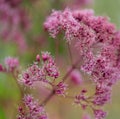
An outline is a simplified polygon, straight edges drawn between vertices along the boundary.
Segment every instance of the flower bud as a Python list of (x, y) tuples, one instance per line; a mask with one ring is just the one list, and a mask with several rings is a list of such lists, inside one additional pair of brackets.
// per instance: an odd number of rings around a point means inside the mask
[(70, 75), (70, 78), (73, 83), (77, 85), (81, 85), (82, 81), (82, 77), (81, 76), (80, 71), (76, 70), (73, 70)]
[(39, 62), (40, 62), (40, 55), (38, 53), (36, 56), (36, 61)]

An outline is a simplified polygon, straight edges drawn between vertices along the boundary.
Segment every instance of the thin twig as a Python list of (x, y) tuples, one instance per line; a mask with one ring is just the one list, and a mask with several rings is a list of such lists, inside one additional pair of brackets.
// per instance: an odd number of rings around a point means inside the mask
[(55, 93), (54, 88), (52, 91), (47, 97), (41, 104), (42, 105), (46, 105), (49, 100), (53, 97)]
[(70, 74), (76, 67), (76, 65), (80, 62), (81, 56), (72, 66), (71, 68), (66, 74), (63, 78), (62, 81), (68, 80), (67, 79), (67, 78)]

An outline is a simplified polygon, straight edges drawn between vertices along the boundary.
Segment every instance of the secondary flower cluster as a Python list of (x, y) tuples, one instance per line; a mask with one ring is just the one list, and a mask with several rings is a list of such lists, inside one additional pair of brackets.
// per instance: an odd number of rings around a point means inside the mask
[(67, 83), (66, 85), (63, 81), (59, 82), (55, 83), (57, 82), (55, 82), (56, 80), (59, 76), (59, 71), (55, 63), (54, 59), (50, 54), (49, 52), (42, 52), (41, 57), (40, 59), (40, 55), (37, 55), (36, 58), (36, 62), (35, 62), (30, 66), (23, 72), (19, 75), (19, 79), (18, 81), (22, 84), (29, 87), (32, 87), (35, 82), (43, 82), (47, 84), (48, 85), (52, 86), (52, 87), (54, 90), (55, 94), (64, 96), (67, 89)]
[(25, 9), (21, 6), (22, 0), (0, 0), (0, 20), (1, 28), (0, 37), (4, 40), (11, 40), (18, 44), (19, 47), (23, 49), (24, 48), (26, 48), (25, 40), (24, 35), (25, 34), (21, 32), (21, 29), (26, 30), (30, 27), (30, 22), (27, 14), (26, 13)]
[[(54, 81), (57, 77), (58, 79), (59, 73), (59, 72), (54, 60), (50, 54), (49, 52), (42, 52), (41, 60), (39, 55), (36, 56), (36, 61), (39, 61), (32, 64), (32, 65), (27, 68), (27, 70), (26, 70), (20, 75), (20, 79), (19, 81), (27, 86), (31, 86), (37, 81), (41, 81), (45, 82), (49, 84), (52, 81), (47, 79), (49, 77), (50, 79), (50, 77), (54, 79)], [(40, 66), (38, 65), (41, 64)]]
[[(67, 88), (67, 85), (63, 82), (62, 81), (57, 83), (55, 82), (59, 75), (59, 72), (54, 60), (54, 59), (49, 52), (42, 52), (41, 56), (39, 55), (36, 56), (36, 62), (35, 62), (30, 66), (21, 74), (20, 73), (19, 79), (19, 83), (25, 85), (23, 86), (32, 87), (36, 88), (35, 87), (35, 82), (43, 82), (47, 85), (52, 87), (51, 92), (53, 91), (53, 94), (64, 96)], [(43, 107), (45, 102), (42, 102), (40, 105), (38, 101), (35, 101), (31, 95), (25, 95), (23, 99), (23, 103), (24, 105), (23, 107), (19, 107), (19, 112), (18, 119), (48, 119), (47, 114), (45, 112), (44, 107)]]
[(88, 107), (89, 103), (91, 103), (89, 106), (93, 108), (92, 109), (94, 113), (96, 119), (100, 119), (105, 118), (106, 114), (106, 112), (102, 111), (99, 107), (104, 105), (105, 104), (110, 101), (111, 97), (112, 86), (113, 86), (120, 77), (120, 57), (119, 53), (120, 49), (120, 31), (116, 31), (114, 24), (110, 23), (109, 19), (105, 17), (99, 16), (95, 16), (93, 10), (74, 10), (66, 9), (63, 11), (53, 11), (51, 15), (47, 18), (44, 24), (44, 28), (48, 31), (53, 38), (57, 37), (57, 35), (62, 31), (66, 32), (65, 33), (65, 39), (66, 39), (68, 43), (73, 42), (76, 48), (79, 52), (82, 57), (81, 61), (84, 63), (80, 67), (82, 71), (83, 71), (90, 75), (91, 79), (93, 82), (95, 86), (95, 92), (93, 96), (87, 96), (86, 98), (86, 92), (83, 92), (79, 94), (81, 95), (75, 97), (75, 102), (80, 104), (82, 100), (82, 102), (86, 102)]

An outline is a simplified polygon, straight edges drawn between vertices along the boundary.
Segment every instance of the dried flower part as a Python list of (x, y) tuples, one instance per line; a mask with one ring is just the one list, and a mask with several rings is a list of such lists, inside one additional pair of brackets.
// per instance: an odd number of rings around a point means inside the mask
[(5, 59), (5, 64), (8, 71), (13, 72), (17, 67), (18, 69), (19, 63), (19, 62), (18, 58), (8, 57)]
[(70, 75), (70, 78), (72, 82), (76, 85), (81, 85), (83, 82), (82, 77), (79, 70), (75, 69), (77, 70), (73, 70)]
[(47, 115), (43, 106), (39, 105), (38, 101), (34, 99), (31, 95), (25, 95), (23, 99), (23, 102), (25, 106), (25, 108), (21, 107), (19, 107), (19, 112), (18, 119), (48, 119)]
[(67, 88), (68, 88), (68, 85), (67, 84), (63, 82), (60, 82), (56, 85), (55, 90), (55, 94), (65, 96)]

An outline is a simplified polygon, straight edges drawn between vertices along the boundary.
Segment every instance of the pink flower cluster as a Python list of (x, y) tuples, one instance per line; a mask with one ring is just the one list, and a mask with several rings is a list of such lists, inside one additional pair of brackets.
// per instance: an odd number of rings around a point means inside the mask
[(24, 105), (26, 107), (19, 107), (19, 114), (17, 118), (18, 119), (48, 119), (48, 118), (43, 106), (39, 105), (39, 102), (36, 100), (30, 95), (25, 95), (23, 99)]
[(30, 23), (27, 13), (26, 15), (26, 11), (22, 8), (21, 3), (24, 1), (20, 0), (0, 0), (0, 20), (1, 28), (0, 37), (4, 40), (6, 41), (11, 40), (15, 42), (20, 48), (25, 49), (26, 47), (25, 39), (24, 37), (24, 33), (21, 31), (23, 30), (25, 31), (26, 30), (30, 27)]
[[(76, 95), (75, 98), (74, 103), (77, 104), (81, 105), (82, 109), (86, 109), (87, 107), (91, 107), (93, 111), (95, 118), (96, 119), (102, 119), (106, 117), (107, 113), (108, 112), (105, 112), (101, 109), (94, 108), (97, 106), (95, 105), (100, 105), (101, 107), (101, 104), (96, 104), (96, 103), (92, 101), (92, 97), (89, 97), (87, 94), (87, 90), (82, 90), (79, 95)], [(106, 100), (105, 96), (101, 96), (101, 97), (103, 100), (102, 101), (106, 101)], [(101, 100), (100, 98), (100, 101), (97, 102), (101, 102)], [(106, 95), (107, 97), (107, 94)]]
[(78, 99), (81, 104), (81, 100), (85, 102), (89, 101), (89, 103), (91, 103), (95, 109), (92, 108), (93, 111), (96, 119), (100, 119), (105, 118), (106, 114), (107, 113), (103, 111), (98, 108), (103, 105), (110, 101), (111, 97), (112, 87), (120, 77), (120, 69), (119, 71), (120, 65), (120, 57), (119, 53), (120, 49), (120, 31), (117, 31), (114, 24), (110, 23), (109, 19), (106, 17), (99, 16), (95, 16), (93, 10), (74, 10), (66, 9), (63, 11), (53, 11), (51, 15), (47, 18), (44, 24), (45, 30), (47, 30), (53, 38), (57, 37), (57, 35), (62, 31), (66, 32), (65, 33), (65, 38), (68, 42), (69, 43), (73, 41), (76, 43), (74, 45), (79, 52), (82, 57), (83, 63), (81, 66), (81, 70), (85, 72), (90, 75), (91, 79), (94, 83), (95, 87), (95, 92), (93, 96), (88, 96), (86, 97), (83, 95), (87, 93), (83, 93), (76, 97), (77, 101)]
[(18, 81), (22, 84), (29, 87), (32, 87), (35, 82), (43, 82), (48, 85), (52, 86), (53, 90), (54, 90), (55, 94), (65, 96), (67, 88), (68, 87), (67, 84), (62, 81), (60, 82), (55, 83), (57, 82), (55, 82), (59, 75), (59, 72), (54, 60), (50, 54), (49, 52), (42, 52), (41, 57), (40, 59), (40, 55), (37, 55), (36, 57), (36, 61), (38, 62), (35, 62), (30, 66), (21, 74), (19, 75), (19, 79)]
[(18, 58), (7, 57), (5, 60), (6, 67), (8, 71), (12, 71), (19, 66), (19, 62)]
[[(51, 78), (50, 77), (54, 79), (54, 81), (57, 77), (58, 79), (59, 73), (59, 72), (54, 60), (50, 54), (49, 52), (42, 52), (41, 59), (42, 60), (40, 60), (40, 56), (38, 55), (36, 56), (37, 60), (36, 58), (37, 61), (41, 61), (42, 62), (36, 62), (32, 64), (32, 65), (28, 67), (26, 71), (23, 72), (20, 76), (20, 77), (19, 81), (24, 84), (28, 86), (32, 86), (34, 83), (34, 82), (38, 81), (42, 81), (48, 83), (52, 82), (51, 81), (50, 79), (47, 79), (48, 77)], [(41, 66), (38, 65), (41, 63)]]

